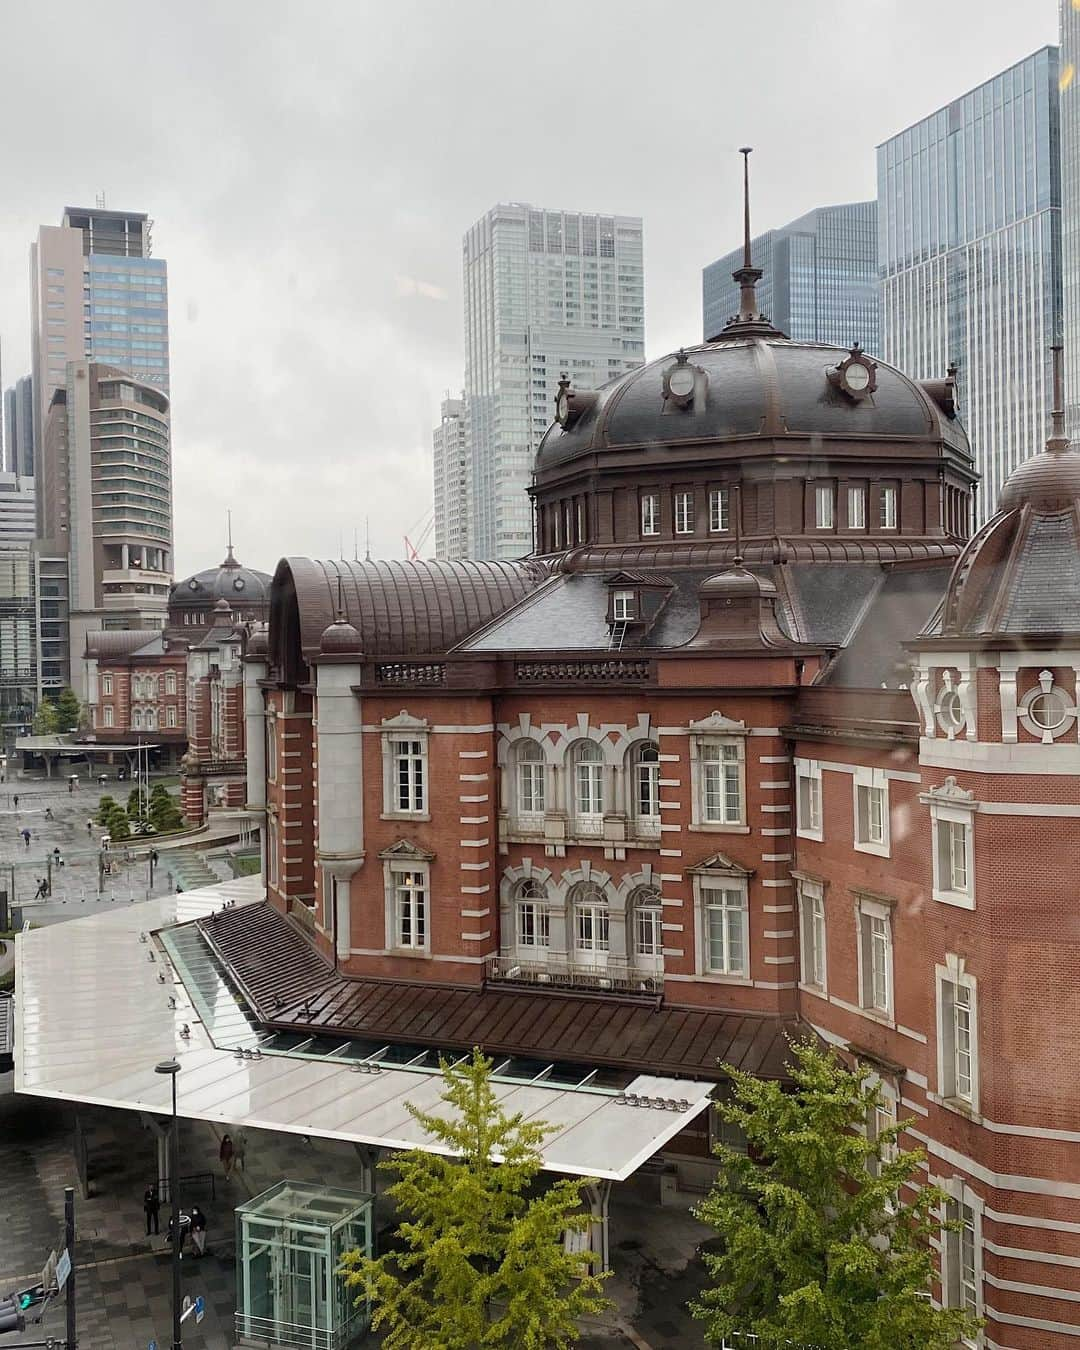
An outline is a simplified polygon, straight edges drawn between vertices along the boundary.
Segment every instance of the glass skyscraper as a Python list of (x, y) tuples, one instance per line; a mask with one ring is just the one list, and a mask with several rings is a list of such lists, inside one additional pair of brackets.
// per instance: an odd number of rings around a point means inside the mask
[(942, 377), (951, 361), (958, 365), (959, 412), (969, 434), (982, 478), (978, 500), (979, 521), (993, 514), (1003, 482), (1017, 464), (1044, 447), (1051, 403), (1051, 347), (1061, 334), (1061, 200), (1059, 158), (1058, 48), (1046, 46), (880, 145), (877, 152), (881, 287), (882, 356), (914, 378)]
[[(531, 505), (526, 492), (537, 444), (554, 415), (554, 398), (562, 371), (580, 388), (594, 388), (644, 362), (644, 296), (641, 218), (540, 209), (524, 204), (500, 204), (489, 211), (467, 231), (463, 243), (466, 360), (465, 387), (466, 528), (458, 534), (462, 556), (485, 559), (521, 558), (532, 549)], [(448, 495), (462, 489), (438, 474), (435, 485), (436, 538), (449, 549), (451, 523), (462, 507)]]
[[(869, 201), (816, 208), (781, 228), (765, 232), (752, 240), (752, 260), (765, 273), (757, 288), (760, 311), (793, 340), (818, 341), (848, 346), (857, 341), (870, 352), (878, 348), (877, 202)], [(731, 275), (742, 263), (742, 245), (703, 269), (703, 323), (705, 340), (712, 340), (739, 309), (739, 288)]]
[(1072, 0), (1060, 0), (1061, 69), (1060, 118), (1062, 232), (1062, 277), (1064, 364), (1067, 432), (1074, 443), (1080, 442), (1080, 80), (1076, 77), (1080, 58), (1080, 11)]

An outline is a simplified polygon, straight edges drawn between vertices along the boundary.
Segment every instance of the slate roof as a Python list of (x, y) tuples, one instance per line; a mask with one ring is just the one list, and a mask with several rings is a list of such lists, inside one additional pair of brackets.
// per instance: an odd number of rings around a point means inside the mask
[(847, 643), (821, 683), (828, 685), (871, 689), (886, 685), (893, 689), (910, 681), (910, 658), (904, 644), (921, 631), (941, 604), (949, 578), (949, 566), (916, 569), (900, 568), (884, 573), (866, 602)]
[(160, 630), (142, 629), (90, 631), (86, 634), (85, 657), (105, 660), (136, 655), (163, 655), (166, 650)]
[(786, 1078), (787, 1037), (807, 1034), (795, 1019), (662, 1005), (639, 1000), (540, 993), (503, 986), (481, 989), (342, 977), (324, 961), (298, 926), (266, 903), (223, 910), (199, 923), (202, 931), (267, 1028), (466, 1051), (479, 1044), (489, 1053), (586, 1064), (690, 1074), (719, 1079), (721, 1060), (763, 1077)]

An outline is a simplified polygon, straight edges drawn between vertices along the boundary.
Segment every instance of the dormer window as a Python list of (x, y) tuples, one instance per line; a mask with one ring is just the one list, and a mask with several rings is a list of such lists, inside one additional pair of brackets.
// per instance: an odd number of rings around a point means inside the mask
[(614, 622), (630, 622), (637, 618), (638, 612), (638, 596), (635, 590), (615, 590), (612, 596), (612, 618)]

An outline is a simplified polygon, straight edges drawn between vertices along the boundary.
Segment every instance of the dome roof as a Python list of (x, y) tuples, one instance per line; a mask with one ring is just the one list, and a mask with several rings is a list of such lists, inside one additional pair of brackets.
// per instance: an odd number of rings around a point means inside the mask
[(362, 640), (358, 631), (342, 614), (322, 631), (319, 649), (321, 656), (361, 656), (363, 652)]
[(699, 588), (699, 595), (704, 600), (737, 599), (747, 597), (775, 597), (777, 593), (776, 585), (768, 577), (760, 577), (744, 569), (739, 562), (735, 565), (706, 579)]
[[(830, 376), (853, 352), (830, 344), (794, 342), (779, 335), (733, 335), (662, 357), (616, 378), (593, 393), (579, 418), (567, 428), (553, 422), (542, 439), (535, 462), (537, 480), (560, 473), (572, 463), (600, 452), (730, 439), (806, 437), (943, 441), (971, 457), (966, 434), (942, 404), (937, 386), (925, 387), (882, 361), (873, 361), (875, 386), (869, 396), (850, 398)], [(684, 360), (705, 376), (705, 392), (692, 409), (676, 409), (665, 397), (665, 376), (674, 364)]]
[(252, 625), (246, 649), (246, 655), (253, 658), (266, 658), (269, 649), (268, 638), (268, 625), (263, 622)]
[(268, 602), (272, 577), (268, 574), (243, 566), (235, 557), (230, 543), (225, 558), (219, 566), (201, 571), (174, 583), (170, 595), (170, 604), (197, 604), (211, 609), (216, 601), (224, 599), (231, 605), (264, 605)]
[(1068, 508), (1074, 500), (1080, 499), (1080, 453), (1075, 449), (1053, 449), (1049, 448), (1022, 462), (1010, 475), (1001, 490), (998, 506), (999, 510), (1011, 510), (1027, 505), (1038, 512), (1053, 512)]

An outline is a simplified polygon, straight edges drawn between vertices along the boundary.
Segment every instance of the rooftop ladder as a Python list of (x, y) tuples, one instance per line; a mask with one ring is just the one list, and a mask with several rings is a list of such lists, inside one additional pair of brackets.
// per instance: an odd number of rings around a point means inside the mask
[(622, 650), (625, 640), (628, 624), (626, 621), (614, 621), (611, 625), (608, 647), (609, 650)]

